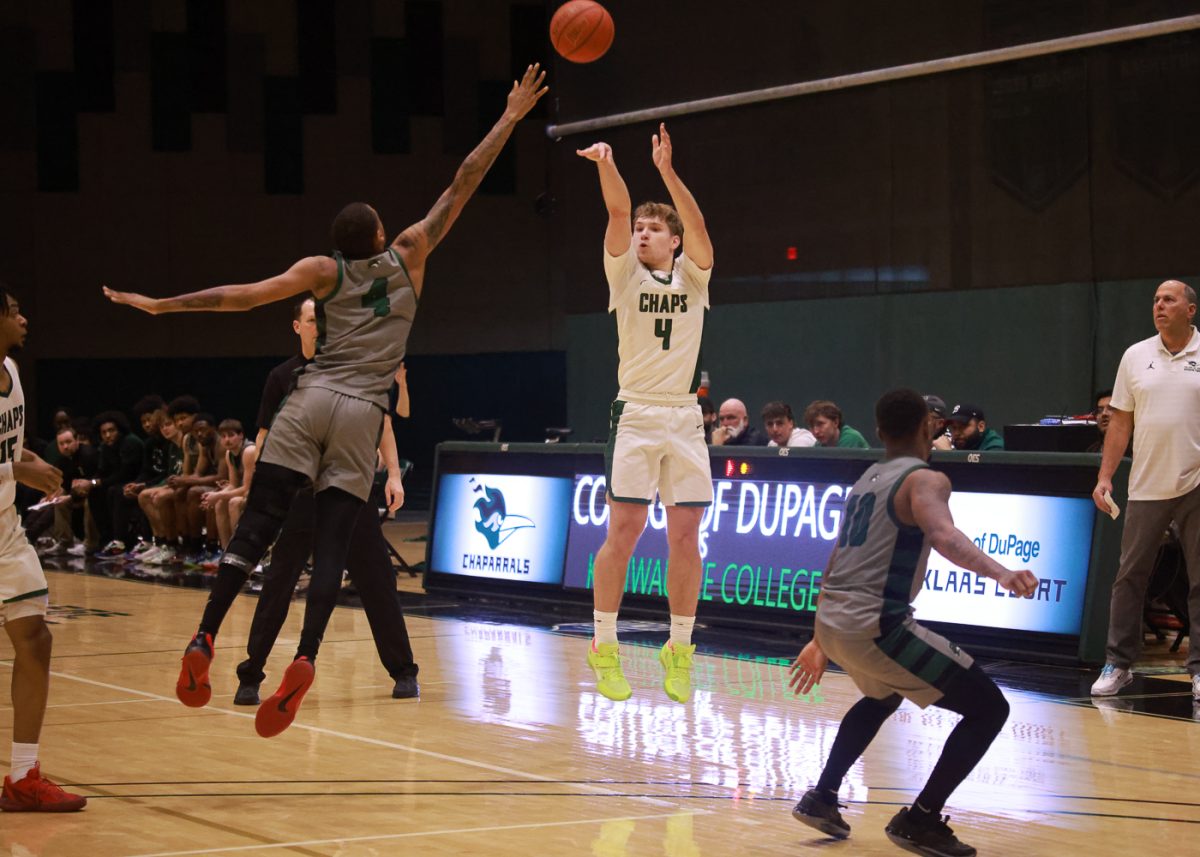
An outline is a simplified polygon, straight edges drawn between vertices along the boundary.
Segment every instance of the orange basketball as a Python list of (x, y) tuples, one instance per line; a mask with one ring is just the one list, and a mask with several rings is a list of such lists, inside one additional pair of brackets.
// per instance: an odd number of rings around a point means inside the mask
[(614, 35), (614, 25), (611, 17), (605, 8), (592, 0), (570, 0), (556, 11), (550, 22), (550, 38), (555, 49), (563, 58), (575, 63), (589, 63), (603, 56), (611, 45)]

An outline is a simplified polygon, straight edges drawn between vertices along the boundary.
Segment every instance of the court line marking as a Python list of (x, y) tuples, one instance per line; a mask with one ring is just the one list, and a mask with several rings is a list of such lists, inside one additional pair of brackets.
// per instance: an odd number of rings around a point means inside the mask
[(690, 810), (639, 816), (627, 816), (493, 826), (466, 828), (453, 828), (392, 834), (307, 840), (280, 843), (180, 851), (158, 852), (129, 855), (129, 857), (185, 857), (189, 855), (215, 854), (336, 844), (413, 838), (417, 837), (482, 833), (527, 829), (537, 829), (577, 825), (600, 824), (623, 821), (636, 821), (669, 818), (681, 815), (706, 815), (712, 813), (707, 810)]
[[(79, 707), (109, 705), (114, 705), (136, 703), (144, 703), (149, 701), (141, 698), (120, 700), (92, 702), (73, 703), (47, 704), (46, 709)], [(0, 707), (0, 711), (10, 711), (15, 710), (10, 706)]]
[[(424, 756), (429, 758), (540, 782), (555, 782), (554, 778), (457, 756), (446, 754), (398, 743), (311, 725), (295, 723), (289, 728), (299, 729), (313, 733)], [(51, 670), (51, 676), (113, 690), (120, 691), (175, 705), (179, 704), (177, 699), (162, 695)], [(235, 711), (213, 706), (206, 706), (205, 710), (245, 719), (252, 719), (257, 715), (246, 712)], [(613, 790), (583, 784), (582, 788), (595, 794), (606, 795), (612, 794)], [(653, 805), (670, 806), (670, 802), (647, 797), (642, 799)]]

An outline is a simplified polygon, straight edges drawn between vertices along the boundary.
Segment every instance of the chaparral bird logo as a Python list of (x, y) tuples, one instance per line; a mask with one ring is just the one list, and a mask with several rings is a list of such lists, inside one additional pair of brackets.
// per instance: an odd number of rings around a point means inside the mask
[(473, 505), (475, 512), (475, 528), (487, 541), (490, 548), (494, 550), (508, 539), (517, 530), (534, 527), (534, 522), (526, 516), (507, 513), (505, 498), (500, 490), (485, 485), (472, 478), (470, 482), (473, 494), (477, 497)]

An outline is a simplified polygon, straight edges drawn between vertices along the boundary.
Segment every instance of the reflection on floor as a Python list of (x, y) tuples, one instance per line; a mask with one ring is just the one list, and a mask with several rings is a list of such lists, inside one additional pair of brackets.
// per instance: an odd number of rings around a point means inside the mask
[[(1187, 641), (1174, 653), (1169, 651), (1169, 641), (1156, 641), (1148, 634), (1143, 659), (1135, 668), (1135, 681), (1116, 698), (1094, 699), (1089, 693), (1095, 670), (1007, 661), (980, 659), (986, 671), (1003, 687), (1040, 694), (1058, 702), (1189, 720), (1200, 719), (1200, 706), (1194, 706), (1186, 669)], [(591, 611), (568, 604), (557, 605), (552, 617), (542, 608), (425, 594), (417, 576), (397, 564), (398, 586), (406, 613), (487, 623), (523, 625), (570, 635), (591, 636)], [(774, 634), (756, 630), (731, 630), (699, 626), (697, 641), (702, 652), (728, 659), (716, 681), (750, 682), (750, 688), (737, 691), (762, 697), (781, 692), (772, 682), (787, 684), (783, 673), (765, 680), (762, 669), (785, 667), (797, 653), (799, 637), (793, 634)], [(51, 557), (44, 561), (49, 569), (190, 588), (209, 588), (214, 573), (182, 565), (146, 566), (130, 562), (104, 562), (94, 559)], [(423, 569), (424, 524), (416, 520), (385, 525), (386, 537), (411, 570)], [(647, 671), (658, 671), (655, 653), (666, 632), (666, 624), (622, 620), (621, 637), (625, 647), (646, 647)], [(360, 607), (356, 593), (347, 582), (339, 601), (340, 606)], [(246, 588), (254, 594), (261, 586), (255, 577)], [(708, 676), (698, 675), (696, 687), (703, 688)], [(303, 597), (304, 580), (296, 596)]]
[[(958, 718), (938, 709), (902, 705), (848, 775), (840, 794), (853, 834), (836, 844), (790, 818), (790, 807), (819, 774), (843, 714), (859, 695), (845, 675), (831, 674), (810, 695), (794, 696), (785, 682), (795, 641), (702, 630), (694, 696), (683, 706), (666, 699), (654, 651), (665, 630), (653, 621), (625, 626), (623, 651), (635, 696), (619, 704), (597, 695), (586, 663), (587, 611), (555, 613), (426, 596), (401, 577), (422, 689), (421, 700), (393, 700), (361, 609), (335, 610), (318, 659), (317, 680), (291, 729), (268, 741), (254, 735), (253, 711), (231, 705), (255, 599), (238, 598), (217, 640), (212, 702), (204, 709), (184, 709), (172, 695), (181, 648), (201, 609), (209, 576), (182, 568), (152, 577), (132, 565), (83, 563), (50, 577), (55, 637), (51, 699), (42, 740), (45, 772), (89, 797), (87, 812), (67, 817), (0, 815), (0, 852), (30, 857), (178, 857), (202, 854), (357, 856), (399, 854), (507, 857), (538, 855), (785, 857), (818, 851), (857, 857), (899, 853), (882, 832), (889, 818), (916, 795)], [(1085, 701), (1087, 676), (1081, 671), (992, 662), (986, 667), (1004, 683), (1013, 711), (996, 743), (947, 806), (957, 833), (985, 854), (1054, 855), (1185, 851), (1199, 822), (1200, 728), (1192, 722), (1186, 684), (1153, 675), (1109, 706)], [(276, 681), (295, 646), (302, 611), (294, 608), (266, 671)], [(1148, 696), (1179, 710), (1168, 717), (1146, 716)], [(11, 670), (6, 643), (0, 641), (0, 687)], [(11, 726), (11, 708), (0, 704), (0, 735)]]

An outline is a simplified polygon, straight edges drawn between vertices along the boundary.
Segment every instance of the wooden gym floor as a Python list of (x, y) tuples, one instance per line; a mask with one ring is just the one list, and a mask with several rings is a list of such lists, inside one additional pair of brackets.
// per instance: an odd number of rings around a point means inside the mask
[[(68, 816), (0, 814), (0, 853), (23, 857), (167, 855), (567, 855), (692, 857), (696, 855), (890, 855), (900, 853), (882, 834), (888, 818), (918, 792), (956, 718), (935, 708), (922, 711), (905, 702), (846, 780), (842, 795), (853, 836), (834, 843), (790, 818), (791, 805), (816, 778), (841, 716), (858, 695), (845, 675), (831, 674), (811, 697), (795, 698), (787, 691), (785, 666), (764, 660), (705, 654), (697, 659), (697, 690), (687, 706), (670, 702), (660, 689), (655, 647), (626, 644), (633, 699), (614, 704), (593, 692), (584, 660), (587, 637), (554, 631), (542, 620), (480, 621), (435, 599), (410, 613), (409, 627), (420, 668), (421, 700), (393, 701), (361, 610), (337, 608), (320, 656), (316, 681), (294, 725), (280, 737), (264, 741), (253, 732), (253, 711), (231, 702), (255, 599), (241, 596), (217, 642), (212, 705), (198, 711), (181, 706), (172, 694), (181, 648), (198, 619), (206, 591), (95, 573), (50, 572), (55, 642), (51, 698), (42, 740), (45, 774), (90, 797), (86, 811)], [(1006, 688), (1013, 712), (999, 740), (946, 808), (959, 835), (985, 855), (1182, 853), (1200, 830), (1200, 722), (1138, 713), (1123, 699), (1098, 709), (1088, 699)], [(265, 696), (293, 653), (302, 611), (296, 603), (270, 664)], [(1150, 696), (1170, 697), (1176, 712), (1189, 712), (1189, 686), (1180, 678), (1155, 682)], [(7, 640), (0, 644), (0, 686), (12, 675)], [(0, 706), (0, 740), (8, 741), (12, 708)], [(401, 588), (415, 591), (420, 584), (402, 576)]]

